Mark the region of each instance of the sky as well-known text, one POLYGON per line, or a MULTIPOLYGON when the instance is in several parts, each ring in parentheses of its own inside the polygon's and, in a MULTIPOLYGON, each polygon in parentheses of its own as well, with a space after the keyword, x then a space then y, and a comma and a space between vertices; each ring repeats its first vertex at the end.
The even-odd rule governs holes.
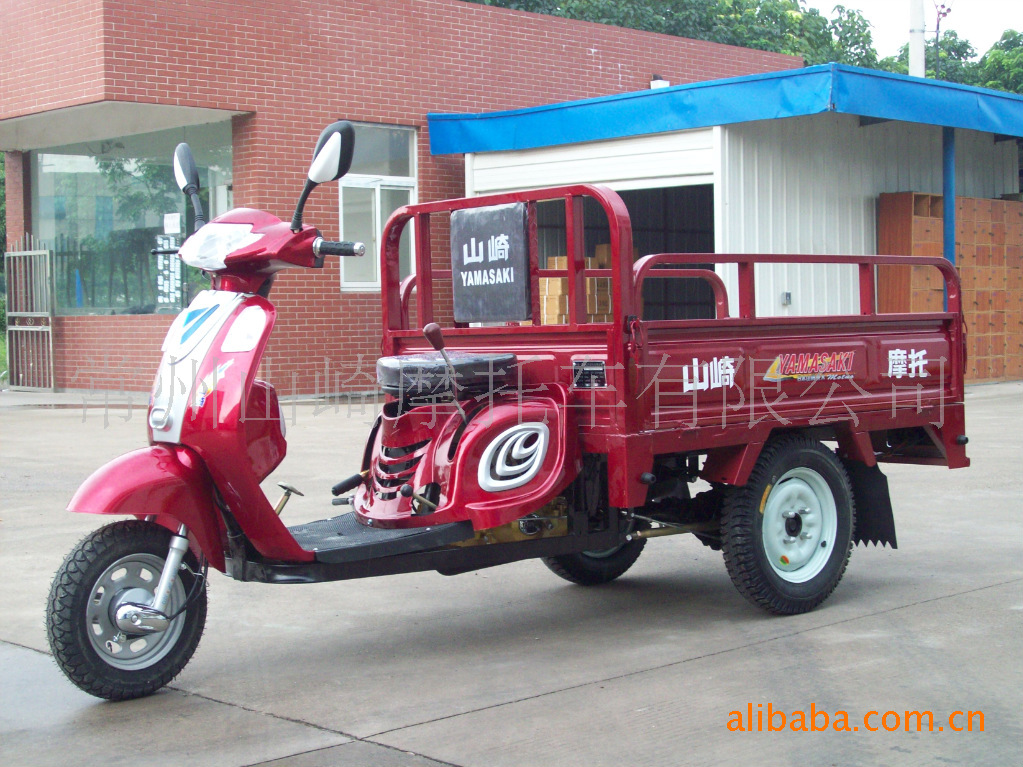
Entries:
MULTIPOLYGON (((941 30, 954 29, 960 37, 968 40, 976 50, 978 57, 987 51, 1001 36, 1007 28, 1023 32, 1023 0, 943 0, 944 4, 951 7, 951 11, 941 22, 941 30)), ((832 17, 834 5, 842 4, 851 9, 857 9, 871 22, 874 45, 880 57, 895 55, 908 38, 910 11, 910 0, 808 0, 806 6, 817 8, 824 16, 832 17)), ((928 42, 933 42, 936 20, 935 0, 924 0, 926 38, 928 42)))

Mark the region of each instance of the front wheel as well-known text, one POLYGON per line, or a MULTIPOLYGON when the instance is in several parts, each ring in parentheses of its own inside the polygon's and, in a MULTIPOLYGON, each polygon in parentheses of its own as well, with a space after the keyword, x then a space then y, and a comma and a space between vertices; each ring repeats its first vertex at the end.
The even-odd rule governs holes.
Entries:
POLYGON ((735 586, 750 602, 776 614, 798 614, 815 608, 831 594, 843 575, 851 553, 855 511, 849 478, 835 454, 817 441, 796 433, 768 441, 746 485, 728 489, 722 512, 722 546, 726 567, 735 586))
POLYGON ((188 552, 172 584, 166 614, 173 617, 166 630, 147 634, 127 633, 116 625, 114 616, 118 607, 126 603, 147 604, 151 601, 167 557, 172 533, 160 525, 135 520, 113 523, 89 535, 69 554, 53 579, 47 607, 47 635, 55 660, 68 678, 85 692, 114 701, 148 696, 171 681, 187 663, 197 647, 204 628, 207 606, 205 584, 192 552, 188 552))

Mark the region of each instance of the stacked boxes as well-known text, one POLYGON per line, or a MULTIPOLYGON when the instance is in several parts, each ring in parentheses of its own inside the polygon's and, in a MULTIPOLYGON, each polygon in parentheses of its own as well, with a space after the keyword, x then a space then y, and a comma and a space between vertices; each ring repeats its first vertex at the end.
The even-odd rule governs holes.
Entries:
MULTIPOLYGON (((568 322, 568 278, 548 278, 540 277, 539 282, 541 324, 545 325, 556 324, 564 324, 568 322)), ((567 257, 563 256, 547 258, 547 270, 567 270, 567 257)))
POLYGON ((1023 380, 1023 203, 1015 201, 969 198, 960 198, 957 207, 957 260, 963 291, 963 301, 968 329, 967 340, 967 381, 1023 380))
MULTIPOLYGON (((539 282, 539 296, 541 324, 565 324, 569 321, 568 294, 568 277, 540 277, 539 282)), ((610 277, 587 277, 585 281, 586 295, 586 321, 591 323, 612 321, 611 297, 612 293, 612 282, 610 277)), ((547 269, 556 270, 567 270, 567 257, 548 257, 547 269)), ((598 257, 587 262, 587 269, 608 268, 607 266, 598 266, 598 257)))
MULTIPOLYGON (((967 382, 1023 379, 1023 201, 973 198, 958 198, 956 214, 956 258, 963 294, 963 306, 967 328, 967 382)), ((879 227, 879 253, 939 257, 943 255, 943 221, 942 198, 936 195, 898 193, 881 195, 879 227)), ((886 267, 878 267, 878 307, 880 311, 940 312, 943 307, 943 281, 936 269, 928 267, 886 267)))

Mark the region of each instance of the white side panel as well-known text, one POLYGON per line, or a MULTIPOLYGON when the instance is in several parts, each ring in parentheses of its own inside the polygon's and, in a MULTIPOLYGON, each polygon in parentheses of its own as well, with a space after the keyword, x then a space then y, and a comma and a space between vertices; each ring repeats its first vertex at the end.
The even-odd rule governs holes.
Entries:
POLYGON ((618 190, 680 186, 711 183, 718 155, 715 150, 714 129, 710 128, 605 141, 519 151, 478 153, 466 165, 466 189, 475 195, 577 183, 601 183, 618 190))
MULTIPOLYGON (((876 215, 877 196, 884 192, 911 191, 934 194, 942 193, 942 128, 894 121, 861 127, 856 116, 830 114, 721 127, 721 175, 716 242, 721 253, 875 254, 877 240, 876 215)), ((757 269, 757 314, 763 316, 858 312, 858 282, 853 268, 782 265, 757 269), (791 293, 791 306, 781 304, 784 293, 791 293)), ((1014 142, 995 143, 991 135, 959 129, 957 136, 957 196, 992 197, 1018 191, 1017 163, 1014 142)), ((723 272, 734 302, 735 268, 727 268, 723 272)))

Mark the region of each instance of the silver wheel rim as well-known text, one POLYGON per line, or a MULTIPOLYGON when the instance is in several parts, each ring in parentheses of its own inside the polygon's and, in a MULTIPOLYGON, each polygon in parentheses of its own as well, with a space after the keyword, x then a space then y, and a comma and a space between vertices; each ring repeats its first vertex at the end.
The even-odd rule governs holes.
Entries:
MULTIPOLYGON (((158 662, 172 650, 183 631, 185 616, 181 615, 172 621, 167 631, 145 635, 127 635, 118 628, 113 617, 117 607, 126 602, 150 604, 164 564, 164 559, 153 554, 137 553, 120 558, 106 569, 93 585, 86 607, 86 632, 93 648, 101 659, 110 666, 128 671, 146 668, 158 662)), ((174 578, 167 610, 168 614, 175 612, 185 601, 185 592, 180 578, 174 578)))
POLYGON ((826 480, 817 472, 809 468, 799 467, 786 472, 770 490, 762 509, 762 541, 769 565, 778 576, 790 583, 802 583, 810 580, 821 572, 829 560, 834 548, 837 529, 837 509, 833 493, 826 480))

